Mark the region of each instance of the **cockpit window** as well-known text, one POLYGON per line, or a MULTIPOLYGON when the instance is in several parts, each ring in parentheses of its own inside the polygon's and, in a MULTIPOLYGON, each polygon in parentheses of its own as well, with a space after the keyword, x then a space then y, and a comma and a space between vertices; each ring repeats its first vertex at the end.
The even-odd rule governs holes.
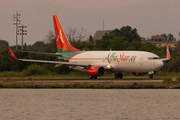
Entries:
POLYGON ((147 59, 152 60, 161 59, 158 57, 150 57, 147 59))

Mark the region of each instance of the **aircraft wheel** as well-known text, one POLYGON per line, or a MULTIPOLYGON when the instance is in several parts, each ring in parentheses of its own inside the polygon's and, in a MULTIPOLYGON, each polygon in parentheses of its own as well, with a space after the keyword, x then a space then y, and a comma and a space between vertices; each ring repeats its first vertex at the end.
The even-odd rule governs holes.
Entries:
POLYGON ((122 73, 117 73, 114 75, 115 79, 122 79, 123 77, 122 73))
POLYGON ((152 79, 153 77, 152 73, 150 76, 149 74, 149 79, 152 79))
POLYGON ((89 76, 89 79, 97 79, 97 76, 89 76))
POLYGON ((89 76, 89 79, 93 79, 94 76, 89 76))
POLYGON ((117 78, 119 77, 117 73, 114 75, 115 79, 119 79, 117 78))
POLYGON ((122 73, 119 73, 119 78, 122 79, 123 77, 122 73))

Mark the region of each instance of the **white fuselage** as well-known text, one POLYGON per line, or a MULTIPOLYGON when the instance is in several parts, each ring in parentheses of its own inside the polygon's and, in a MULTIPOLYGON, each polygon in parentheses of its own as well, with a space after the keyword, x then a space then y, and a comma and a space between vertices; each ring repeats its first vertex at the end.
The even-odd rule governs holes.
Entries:
MULTIPOLYGON (((139 51, 86 51, 79 54, 73 56, 69 61, 69 62, 82 64, 86 64, 97 65, 106 67, 110 65, 114 72, 147 72, 156 71, 160 70, 163 66, 163 64, 162 60, 160 60, 158 56, 154 54, 149 52, 139 51)), ((81 67, 75 67, 74 69, 78 70, 82 70, 81 67)))

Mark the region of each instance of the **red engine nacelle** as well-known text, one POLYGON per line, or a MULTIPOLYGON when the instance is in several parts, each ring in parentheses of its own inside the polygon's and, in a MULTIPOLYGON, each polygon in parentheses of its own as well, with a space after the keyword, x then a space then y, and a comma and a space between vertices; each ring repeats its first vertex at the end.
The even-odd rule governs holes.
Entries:
POLYGON ((147 73, 135 72, 131 73, 136 76, 144 76, 149 74, 147 73))
POLYGON ((87 69, 87 73, 91 76, 101 76, 105 74, 105 70, 104 67, 98 66, 92 66, 87 69))

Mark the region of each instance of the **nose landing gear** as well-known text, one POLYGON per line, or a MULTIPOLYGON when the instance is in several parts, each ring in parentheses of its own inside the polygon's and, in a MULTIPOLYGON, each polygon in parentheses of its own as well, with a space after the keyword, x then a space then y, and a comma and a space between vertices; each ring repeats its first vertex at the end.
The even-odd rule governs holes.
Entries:
POLYGON ((153 79, 153 74, 150 74, 149 77, 149 79, 153 79))
POLYGON ((147 72, 149 73, 149 79, 153 79, 153 75, 158 72, 156 71, 147 72))

